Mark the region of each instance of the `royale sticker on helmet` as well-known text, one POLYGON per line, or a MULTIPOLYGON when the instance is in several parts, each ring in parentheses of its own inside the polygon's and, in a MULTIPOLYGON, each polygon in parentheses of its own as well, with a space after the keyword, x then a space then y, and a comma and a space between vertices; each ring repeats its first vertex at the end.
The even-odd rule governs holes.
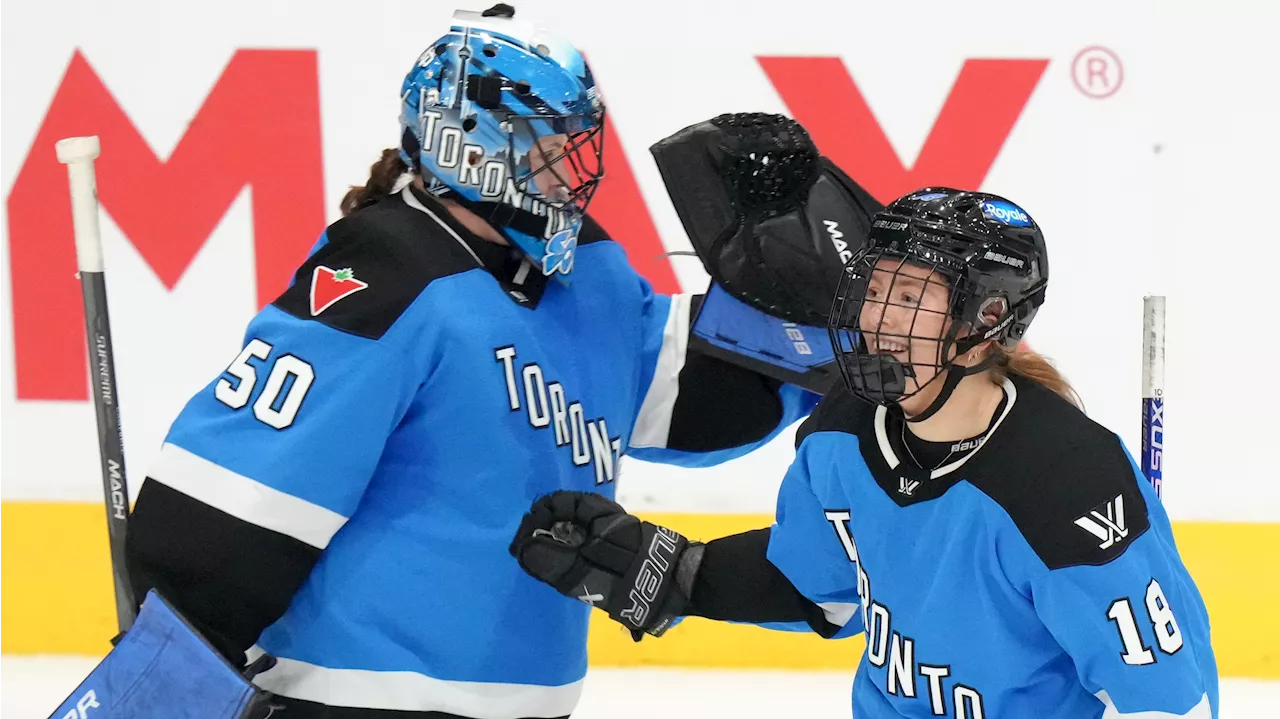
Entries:
POLYGON ((1009 202, 1000 200, 993 200, 983 202, 983 213, 986 217, 1010 226, 1026 227, 1032 224, 1030 216, 1021 209, 1009 202))

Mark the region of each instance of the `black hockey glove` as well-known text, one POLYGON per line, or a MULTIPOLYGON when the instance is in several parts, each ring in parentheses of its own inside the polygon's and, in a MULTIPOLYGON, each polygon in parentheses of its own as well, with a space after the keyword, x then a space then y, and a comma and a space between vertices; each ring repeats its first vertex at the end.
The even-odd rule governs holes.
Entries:
POLYGON ((751 113, 723 115, 687 128, 653 145, 650 149, 678 215, 702 264, 714 281, 738 299, 769 315, 804 325, 825 327, 843 266, 865 243, 872 217, 883 206, 832 163, 821 156, 805 129, 796 121, 781 115, 751 113))
POLYGON ((616 503, 598 494, 563 490, 538 498, 524 517, 509 550, 527 573, 551 586, 564 595, 605 610, 611 618, 628 628, 636 642, 646 633, 660 637, 685 610, 704 545, 689 542, 685 537, 667 528, 641 521, 616 503))

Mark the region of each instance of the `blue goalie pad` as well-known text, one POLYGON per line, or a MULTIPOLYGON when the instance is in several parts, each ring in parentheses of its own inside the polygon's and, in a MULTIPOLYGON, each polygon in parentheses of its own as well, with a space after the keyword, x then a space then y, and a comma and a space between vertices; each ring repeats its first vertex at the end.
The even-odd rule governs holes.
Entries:
POLYGON ((271 713, 267 701, 270 695, 257 689, 228 662, 160 596, 152 592, 147 596, 135 623, 108 655, 62 704, 50 715, 50 719, 139 719, 145 717, 172 719, 257 719, 271 713))
POLYGON ((839 376, 827 329, 790 322, 765 314, 729 294, 717 284, 712 283, 693 323, 689 346, 702 353, 822 395, 839 376))

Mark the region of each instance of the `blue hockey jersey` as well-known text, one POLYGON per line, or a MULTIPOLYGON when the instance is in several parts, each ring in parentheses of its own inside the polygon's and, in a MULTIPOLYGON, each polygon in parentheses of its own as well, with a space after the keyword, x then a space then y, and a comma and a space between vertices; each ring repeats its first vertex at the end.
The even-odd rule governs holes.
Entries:
POLYGON ((975 451, 927 473, 905 459, 901 420, 886 410, 857 401, 841 387, 829 393, 798 433, 798 456, 782 483, 767 558, 847 636, 865 629, 868 643, 853 685, 853 715, 859 719, 913 717, 1077 719, 1105 717, 1217 717, 1217 674, 1205 605, 1180 558, 1166 513, 1117 438, 1050 391, 1024 378, 1005 380, 1005 401, 985 442, 975 451))
POLYGON ((817 397, 687 350, 688 326, 698 298, 658 296, 629 266, 622 249, 588 219, 580 236, 571 287, 548 281, 512 250, 476 239, 429 196, 408 188, 331 226, 286 292, 250 322, 243 349, 224 373, 191 400, 175 423, 141 490, 129 534, 129 567, 139 597, 154 586, 230 656, 275 657, 255 680, 263 688, 296 701, 288 716, 305 718, 316 705, 499 718, 567 716, 576 703, 586 669, 587 605, 569 602, 521 571, 506 546, 531 500, 555 489, 590 490, 612 496, 621 456, 701 466, 742 455, 809 412, 817 397))

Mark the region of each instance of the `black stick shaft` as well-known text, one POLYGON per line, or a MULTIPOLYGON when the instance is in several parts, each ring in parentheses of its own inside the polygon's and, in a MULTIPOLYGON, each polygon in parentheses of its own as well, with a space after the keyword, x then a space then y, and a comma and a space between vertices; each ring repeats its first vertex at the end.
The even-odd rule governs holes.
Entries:
POLYGON ((110 328, 104 272, 80 272, 82 285, 94 403, 96 414, 104 494, 106 506, 118 625, 121 632, 128 630, 136 617, 134 596, 125 567, 125 542, 129 511, 129 495, 125 469, 113 349, 110 328))

